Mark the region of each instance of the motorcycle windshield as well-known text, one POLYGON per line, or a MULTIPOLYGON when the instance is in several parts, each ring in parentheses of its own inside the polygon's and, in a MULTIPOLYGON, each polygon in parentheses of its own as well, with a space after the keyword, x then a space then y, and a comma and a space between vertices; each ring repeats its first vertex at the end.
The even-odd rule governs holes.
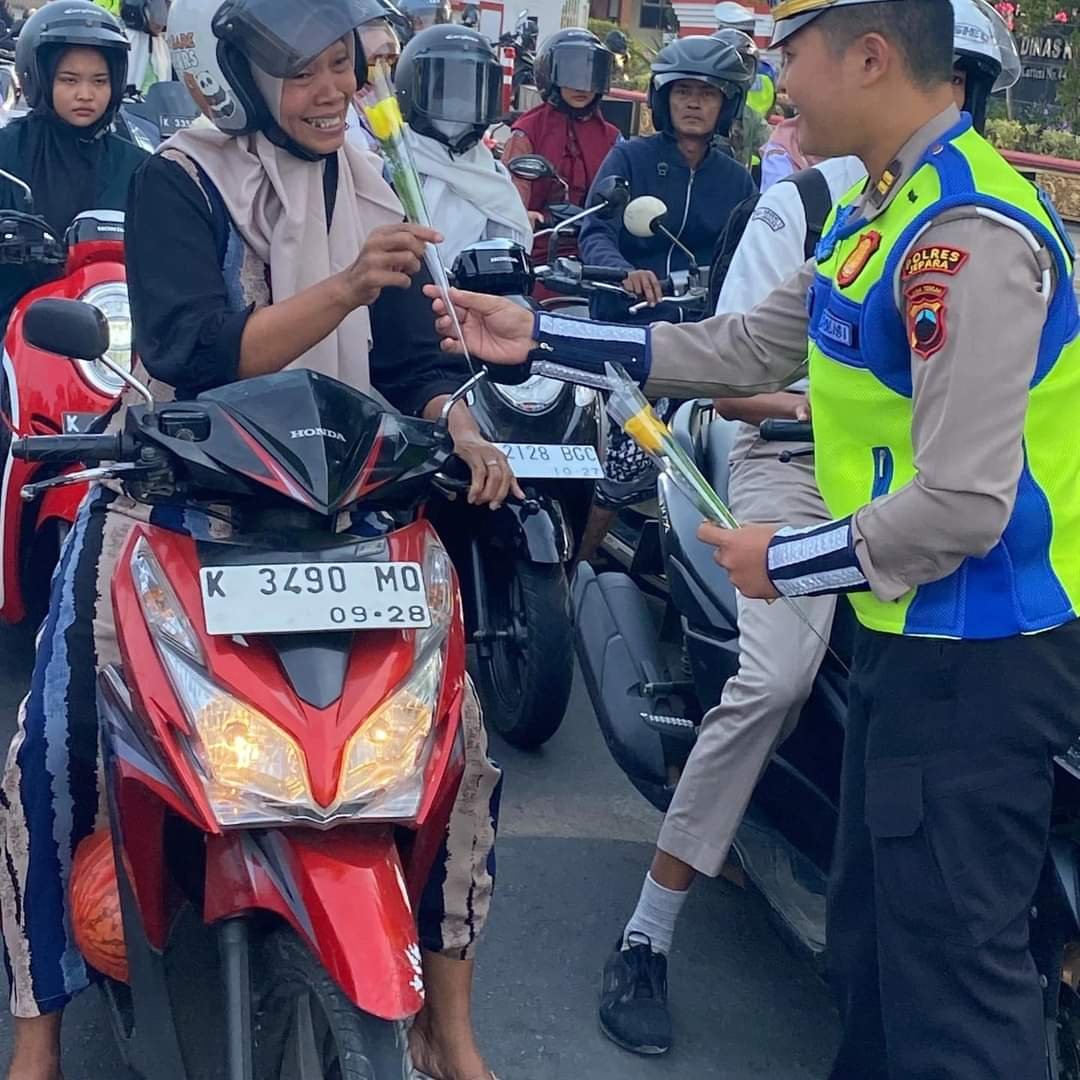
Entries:
POLYGON ((606 93, 610 85, 612 65, 612 54, 591 48, 563 47, 555 51, 552 62, 551 80, 553 84, 563 88, 600 94, 606 93))
POLYGON ((488 123, 500 113, 501 104, 502 70, 489 61, 457 59, 452 60, 430 57, 421 59, 417 70, 416 103, 423 113, 430 118, 469 124, 488 123))
POLYGON ((226 0, 214 18, 213 29, 217 37, 233 45, 253 63, 273 77, 290 78, 300 74, 307 65, 335 42, 345 37, 363 24, 385 16, 385 8, 376 0, 290 0, 226 0))

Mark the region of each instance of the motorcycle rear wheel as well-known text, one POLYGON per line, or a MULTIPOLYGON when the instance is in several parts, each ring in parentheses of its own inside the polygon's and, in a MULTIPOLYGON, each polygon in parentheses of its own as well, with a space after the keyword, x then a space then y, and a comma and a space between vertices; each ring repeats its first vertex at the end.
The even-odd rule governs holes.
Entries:
POLYGON ((255 1076, 262 1080, 400 1080, 411 1071, 405 1024, 387 1021, 362 1012, 347 998, 310 950, 289 927, 274 930, 261 944, 255 981, 261 989, 254 1016, 255 1046, 255 1076))
POLYGON ((502 636, 491 642, 490 655, 476 658, 476 677, 480 698, 487 724, 515 747, 526 749, 538 748, 556 733, 566 712, 573 680, 574 647, 566 571, 562 565, 538 564, 519 559, 490 562, 485 569, 489 613, 492 629, 502 636))

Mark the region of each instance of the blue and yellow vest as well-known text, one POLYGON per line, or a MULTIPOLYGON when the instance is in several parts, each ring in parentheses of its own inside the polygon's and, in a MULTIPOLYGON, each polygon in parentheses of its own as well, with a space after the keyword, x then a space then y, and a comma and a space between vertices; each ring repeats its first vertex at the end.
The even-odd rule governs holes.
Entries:
POLYGON ((892 603, 879 600, 867 592, 849 596, 862 625, 881 632, 967 639, 1004 637, 1047 629, 1075 618, 1080 594, 1080 323, 1071 277, 1073 254, 1056 212, 1035 187, 1023 179, 971 127, 967 117, 930 148, 883 212, 870 223, 856 218, 853 193, 834 211, 817 252, 818 270, 809 297, 811 403, 815 428, 817 481, 831 516, 840 519, 913 480, 911 345, 893 291, 900 262, 929 221, 952 207, 975 205, 1005 215, 1044 243, 1056 263, 1056 289, 1049 303, 1030 392, 1024 435, 1024 464, 1011 517, 999 543, 983 558, 968 557, 949 577, 919 587, 892 603), (872 228, 882 240, 857 277, 841 290, 835 279, 864 234, 872 228))

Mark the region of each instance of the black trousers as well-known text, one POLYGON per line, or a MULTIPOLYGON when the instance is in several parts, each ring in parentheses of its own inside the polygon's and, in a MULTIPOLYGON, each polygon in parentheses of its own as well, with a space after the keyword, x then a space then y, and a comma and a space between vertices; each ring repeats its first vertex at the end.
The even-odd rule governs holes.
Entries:
POLYGON ((838 829, 828 907, 828 942, 844 1032, 830 1080, 1045 1080, 1047 1074, 1042 992, 1028 945, 1029 913, 1047 848, 1053 785, 1053 757, 1080 735, 1080 620, 1042 634, 992 641, 949 641, 900 637, 859 630, 853 665, 838 829))

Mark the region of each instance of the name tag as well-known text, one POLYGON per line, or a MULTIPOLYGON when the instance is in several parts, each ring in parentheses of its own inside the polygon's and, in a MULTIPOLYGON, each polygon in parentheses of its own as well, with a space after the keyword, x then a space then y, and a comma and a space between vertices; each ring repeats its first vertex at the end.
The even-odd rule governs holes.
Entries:
POLYGON ((819 326, 819 333, 824 337, 837 342, 847 347, 853 347, 855 336, 855 328, 852 323, 837 317, 827 310, 823 313, 819 326))

